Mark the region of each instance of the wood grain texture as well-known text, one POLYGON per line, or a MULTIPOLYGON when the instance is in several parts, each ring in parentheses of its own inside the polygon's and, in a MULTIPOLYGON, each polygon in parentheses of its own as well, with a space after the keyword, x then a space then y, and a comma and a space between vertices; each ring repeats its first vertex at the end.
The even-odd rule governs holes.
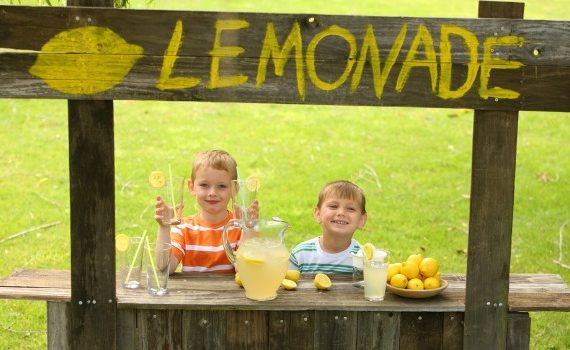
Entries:
POLYGON ((361 350, 378 349, 398 349, 399 345, 401 312, 358 312, 358 319, 357 349, 361 350))
MULTIPOLYGON (((506 348, 507 332, 507 318, 509 297, 509 281, 516 159, 518 120, 518 111, 491 111, 475 110, 473 139, 470 214, 469 228, 464 341, 465 350, 486 348, 501 349, 506 348)), ((523 18, 524 4, 518 3, 480 1, 479 17, 498 17, 523 18)))
POLYGON ((183 338, 183 349, 210 350, 216 350, 225 349, 226 329, 226 311, 198 310, 184 311, 183 316, 183 328, 182 332, 183 338))
POLYGON ((406 313, 402 313, 400 328, 400 343, 399 345, 400 349, 413 350, 422 350, 441 349, 442 345, 443 313, 418 313, 408 312, 406 313))
MULTIPOLYGON (((335 310, 362 311, 417 312, 461 312, 465 310, 465 300, 466 276, 462 274, 445 274, 441 276, 449 282, 449 286, 441 295, 427 299, 406 299, 387 292, 383 303, 371 303, 364 299, 362 290, 352 286, 352 276, 331 275, 334 285, 329 292, 318 292, 312 284, 312 278, 303 275, 296 291, 279 290, 277 299, 265 302, 255 302, 246 298, 242 289, 235 285, 232 274, 184 273, 177 273, 169 279, 169 294, 161 298, 151 297, 144 288, 128 290, 121 287, 117 277, 117 306, 121 309, 137 308, 144 309, 217 310, 263 310, 286 311, 335 310)), ((570 289, 560 275, 546 274, 510 274, 508 311, 570 311, 570 289)), ((0 280, 0 298, 57 301, 71 301, 70 276, 69 271, 59 270, 30 270, 18 269, 10 276, 0 280)), ((293 316, 292 324, 303 328, 305 323, 298 320, 299 315, 306 315, 311 323, 311 313, 305 314, 301 312, 293 316)))
MULTIPOLYGON (((195 12, 82 8, 0 6, 0 48, 9 49, 0 53, 0 97, 31 98, 169 100, 349 105, 443 107, 450 108, 474 108, 488 110, 525 110, 570 111, 570 105, 570 27, 569 22, 488 18, 484 19, 458 19, 287 14, 195 12), (141 56, 120 83, 105 91, 87 95, 66 93, 52 88, 30 72, 44 45, 61 32, 87 26, 107 27, 128 43, 143 48, 141 56), (485 41, 490 38, 517 36, 525 38, 522 45, 493 45, 489 87, 499 87, 519 92, 521 97, 514 99, 480 97, 481 76, 479 71, 469 90, 460 99, 440 96, 442 64, 451 64, 451 88, 456 89, 466 81, 466 69, 471 58, 465 39, 458 35, 450 35, 450 55, 441 54, 441 34, 443 25, 459 28, 473 34, 477 49, 477 62, 483 62, 485 41), (390 50, 395 49, 394 63, 378 98, 373 82, 381 78, 374 77, 369 53, 360 80, 352 92, 349 88, 355 75, 358 60, 366 34, 367 26, 371 26, 380 58, 380 69, 384 71, 390 50), (283 58, 270 57, 265 70, 265 81, 258 80, 263 45, 269 22, 273 25, 276 38, 275 49, 279 51, 295 24, 299 25, 299 58, 302 69, 296 70, 295 47, 283 58), (427 56, 424 44, 410 57, 437 67, 436 92, 432 91, 428 68, 417 66, 412 68, 402 89, 395 88, 415 39, 421 28, 425 28, 433 43, 434 60, 427 56), (157 87, 165 62, 165 52, 173 36, 178 20, 181 24, 181 37, 170 77, 200 79, 196 86, 162 90, 157 87), (212 88, 212 65, 218 58, 220 78, 242 75, 248 79, 241 85, 212 88), (216 42, 216 24, 217 20, 244 20, 249 26, 239 30, 223 30, 216 42), (214 47, 231 47, 244 49, 233 57, 219 56, 214 47), (348 77, 330 91, 324 91, 322 86, 339 80, 347 67, 348 77), (283 62, 283 75, 276 75, 276 62, 283 62), (507 67, 515 61, 525 66, 515 69, 507 67), (401 48, 393 43, 402 31, 401 48), (304 98, 299 90, 298 79, 302 80, 304 98)), ((119 57, 131 55, 119 49, 108 56, 110 66, 119 64, 119 57)), ((51 61, 53 72, 66 71, 64 62, 56 58, 51 61)), ((68 74, 57 79, 79 80, 79 74, 68 74)), ((104 77, 108 70, 102 70, 93 76, 104 77)), ((52 55, 65 56, 65 50, 52 55)), ((73 47, 80 52, 86 48, 73 47)))
POLYGON ((70 344, 69 321, 69 309, 70 307, 68 302, 47 302, 47 336, 48 350, 67 350, 71 349, 70 344))
POLYGON ((356 349, 357 341, 357 331, 358 319, 357 312, 340 310, 322 311, 315 313, 315 326, 315 340, 314 349, 318 349, 327 350, 332 349, 343 350, 356 349))

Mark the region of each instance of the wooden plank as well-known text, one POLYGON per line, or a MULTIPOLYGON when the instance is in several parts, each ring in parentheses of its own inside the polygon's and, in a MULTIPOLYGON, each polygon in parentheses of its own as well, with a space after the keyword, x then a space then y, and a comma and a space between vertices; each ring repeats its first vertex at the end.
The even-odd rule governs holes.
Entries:
POLYGON ((47 302, 47 334, 48 350, 67 350, 71 349, 70 344, 70 339, 69 326, 68 322, 69 318, 69 303, 63 302, 47 302))
POLYGON ((507 326, 508 330, 507 337, 507 350, 528 350, 530 342, 530 336, 531 320, 528 313, 509 313, 507 319, 507 326))
POLYGON ((195 12, 82 8, 2 6, 0 13, 0 56, 0 97, 66 98, 72 99, 145 99, 314 104, 475 108, 483 110, 533 110, 570 111, 570 28, 567 22, 506 19, 462 19, 276 14, 195 12), (61 39, 61 51, 47 53, 44 45, 60 35, 88 26, 110 29, 123 42, 110 39, 99 44, 117 49, 113 53, 80 55, 89 51, 87 46, 67 47, 61 39), (384 83, 372 70, 370 55, 362 55, 364 42, 377 44, 381 70, 391 70, 384 83), (83 71, 89 71, 88 79, 70 71, 69 57, 84 59, 83 71), (452 28, 462 33, 449 34, 449 54, 441 45, 442 28, 452 28), (491 45, 500 37, 519 37, 521 41, 508 45, 491 45), (290 33, 297 33, 295 44, 290 51, 280 49, 290 33), (275 49, 274 54, 263 51, 266 34, 275 32, 275 41, 266 44, 275 49), (456 96, 446 91, 448 77, 452 92, 467 82, 465 93, 456 96), (233 30, 217 24, 219 20, 248 27, 233 30), (222 52, 227 46, 243 52, 232 54, 222 52), (414 49, 414 38, 424 43, 414 49), (391 69, 386 66, 391 49, 393 53, 390 59, 391 69), (511 96, 503 94, 507 89, 516 93, 511 96), (284 70, 276 75, 276 64, 284 70), (94 76, 106 78, 98 81, 92 80, 94 76), (429 37, 434 46, 425 44, 429 37), (495 92, 494 87, 503 89, 501 93, 495 92), (179 41, 174 33, 183 35, 179 41), (479 47, 471 52, 468 47, 479 47))
POLYGON ((400 327, 400 323, 401 313, 397 312, 358 312, 357 348, 358 350, 381 349, 398 349, 399 345, 400 327))
POLYGON ((330 311, 321 311, 315 313, 315 338, 314 349, 337 349, 341 350, 356 349, 357 341, 357 334, 358 318, 357 313, 353 311, 336 310, 330 311))
POLYGON ((139 329, 137 323, 137 311, 134 309, 124 309, 120 310, 117 310, 117 344, 116 348, 123 350, 134 350, 138 349, 139 335, 139 329))
POLYGON ((186 311, 183 314, 183 349, 188 349, 219 350, 226 349, 226 311, 210 310, 206 311, 202 310, 186 311))
POLYGON ((311 311, 294 312, 288 311, 272 311, 268 313, 269 318, 268 327, 268 339, 269 341, 268 348, 276 350, 293 350, 314 349, 314 326, 315 312, 311 311))
POLYGON ((443 313, 443 324, 442 347, 443 350, 450 350, 461 349, 463 346, 463 340, 464 326, 463 328, 464 313, 458 312, 451 313, 443 313))
MULTIPOLYGON (((207 273, 177 273, 170 277, 169 286, 171 293, 162 298, 151 297, 143 287, 137 290, 127 290, 119 286, 117 290, 118 307, 122 309, 136 308, 149 309, 216 310, 272 310, 277 311, 332 310, 398 312, 404 311, 447 312, 465 312, 465 274, 445 274, 441 276, 449 282, 448 288, 440 295, 431 299, 416 300, 403 298, 388 292, 383 303, 370 303, 363 298, 363 290, 352 287, 352 276, 330 276, 334 282, 333 288, 325 293, 317 291, 312 284, 312 278, 302 277, 295 292, 278 291, 278 299, 266 302, 257 302, 246 299, 242 289, 236 287, 231 274, 207 273)), ((570 311, 570 289, 560 275, 542 274, 511 274, 509 286, 509 311, 570 311)), ((0 281, 0 298, 58 301, 71 302, 70 276, 69 271, 55 270, 18 270, 0 281)), ((298 325, 303 328, 303 322, 298 325)))
POLYGON ((138 348, 146 350, 157 349, 182 349, 182 310, 137 310, 137 324, 140 329, 138 332, 139 340, 138 348))
POLYGON ((226 311, 226 349, 266 349, 268 346, 268 314, 264 311, 232 311, 226 311))
MULTIPOLYGON (((507 328, 506 322, 509 287, 509 279, 516 156, 518 112, 482 111, 476 109, 474 124, 470 212, 466 293, 464 344, 465 350, 486 348, 503 349, 506 345, 507 328)), ((480 1, 479 17, 499 17, 522 18, 524 10, 524 3, 515 3, 480 1)))
POLYGON ((400 349, 412 350, 417 349, 419 350, 442 349, 442 337, 443 317, 443 313, 419 313, 407 312, 401 314, 400 329, 400 343, 399 345, 400 349))

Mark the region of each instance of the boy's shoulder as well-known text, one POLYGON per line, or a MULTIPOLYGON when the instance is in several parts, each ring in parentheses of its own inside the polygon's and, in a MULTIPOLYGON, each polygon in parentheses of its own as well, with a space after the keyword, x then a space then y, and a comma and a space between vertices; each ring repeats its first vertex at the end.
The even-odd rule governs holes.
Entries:
POLYGON ((316 251, 319 237, 315 237, 300 243, 293 248, 292 253, 296 253, 302 251, 316 251))

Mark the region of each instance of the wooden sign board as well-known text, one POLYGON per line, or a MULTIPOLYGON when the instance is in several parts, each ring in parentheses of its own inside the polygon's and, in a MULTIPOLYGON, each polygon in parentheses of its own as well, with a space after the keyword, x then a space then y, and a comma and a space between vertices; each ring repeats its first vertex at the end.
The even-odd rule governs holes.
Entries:
POLYGON ((457 19, 241 13, 194 12, 56 7, 0 6, 0 97, 11 98, 112 99, 217 101, 306 104, 410 106, 510 110, 570 111, 570 22, 499 19, 457 19))

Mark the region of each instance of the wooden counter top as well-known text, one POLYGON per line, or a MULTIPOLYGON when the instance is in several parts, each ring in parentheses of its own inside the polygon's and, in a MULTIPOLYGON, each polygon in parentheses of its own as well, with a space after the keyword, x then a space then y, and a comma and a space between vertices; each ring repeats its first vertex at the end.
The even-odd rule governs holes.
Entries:
MULTIPOLYGON (((313 285, 312 276, 304 276, 299 282, 296 290, 288 291, 280 289, 276 300, 261 302, 253 301, 246 298, 243 290, 234 283, 232 274, 186 273, 175 273, 168 282, 169 294, 161 297, 149 295, 145 289, 127 290, 118 285, 117 290, 118 308, 207 310, 328 310, 424 312, 463 312, 465 296, 465 274, 445 274, 441 277, 449 281, 449 287, 439 295, 426 299, 406 299, 387 292, 384 302, 371 302, 364 299, 363 289, 353 287, 351 276, 341 275, 332 275, 333 287, 327 291, 319 291, 313 285)), ((509 298, 509 311, 570 311, 570 290, 559 275, 545 274, 511 274, 509 298)), ((71 298, 70 272, 61 270, 16 270, 12 275, 0 281, 0 298, 54 301, 68 302, 71 298)))

